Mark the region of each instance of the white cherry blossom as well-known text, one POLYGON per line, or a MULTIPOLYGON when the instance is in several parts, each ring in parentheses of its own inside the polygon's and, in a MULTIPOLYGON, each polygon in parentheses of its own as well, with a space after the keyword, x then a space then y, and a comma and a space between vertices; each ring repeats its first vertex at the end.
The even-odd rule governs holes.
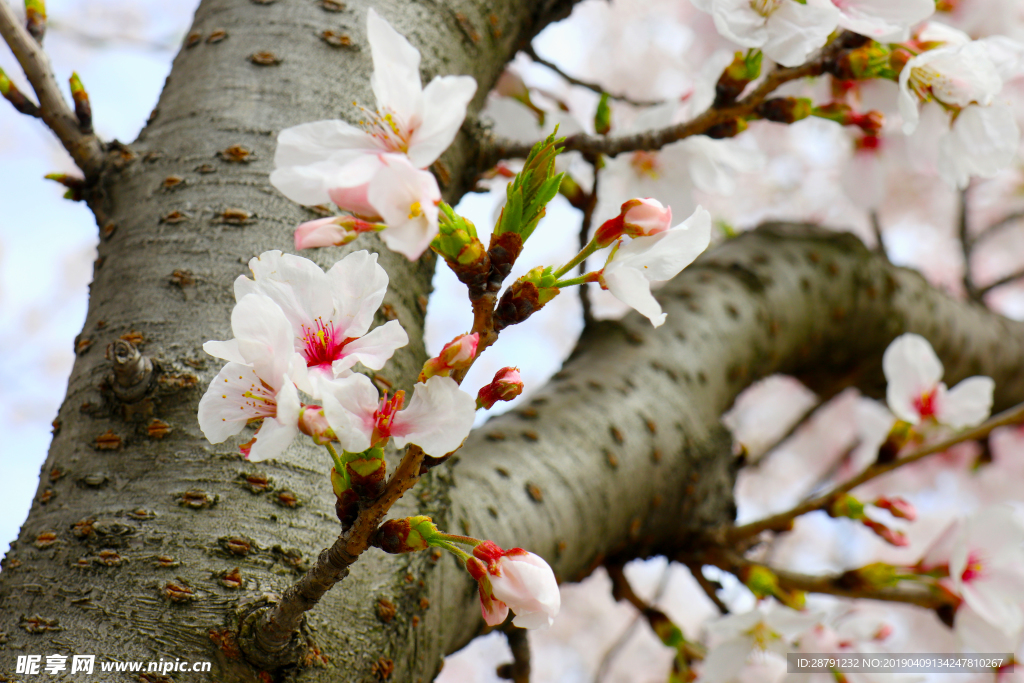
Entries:
POLYGON ((887 382, 887 402, 891 411, 900 419, 915 425, 930 418, 955 430, 979 424, 989 417, 993 401, 994 382, 990 377, 977 376, 966 379, 950 390, 940 381, 945 370, 928 341, 919 335, 908 333, 896 338, 883 354, 883 369, 887 382))
POLYGON ((871 38, 877 41, 890 43, 906 41, 909 37, 911 27, 926 19, 935 12, 935 0, 830 0, 839 11, 839 26, 851 31, 871 38))
POLYGON ((600 275, 599 283, 617 298, 650 319, 655 328, 663 324, 666 317, 650 289, 652 282, 671 279, 707 248, 710 242, 711 216, 706 210, 698 206, 694 213, 677 227, 649 236, 635 238, 615 249, 600 275))
POLYGON ((403 157, 395 155, 382 155, 383 166, 369 184, 367 197, 389 228, 379 234, 388 247, 414 261, 428 248, 430 243, 438 233, 438 205, 442 199, 435 177, 428 171, 419 170, 403 157))
POLYGON ((232 327, 235 337, 231 342, 207 342, 231 355, 230 361, 212 381, 198 408, 199 425, 210 443, 220 443, 240 432, 250 420, 262 419, 262 424, 247 453, 250 460, 261 460, 279 456, 298 433, 298 420, 301 407, 297 391, 289 375, 301 374, 304 368, 301 357, 294 351, 288 323, 279 307, 267 296, 253 293, 241 298, 232 312, 232 327))
POLYGON ((804 62, 810 53, 824 45, 828 37, 836 28, 840 15, 839 10, 829 2, 810 0, 799 2, 795 0, 692 0, 695 7, 712 15, 718 32, 723 36, 746 48, 760 48, 767 57, 785 66, 796 66, 804 62))
MULTIPOLYGON (((302 390, 314 396, 318 394, 317 382, 348 375, 357 361, 372 369, 381 369, 396 349, 408 344, 408 336, 398 321, 390 321, 368 332, 375 313, 382 303, 388 284, 388 275, 377 262, 377 255, 361 250, 348 255, 326 272, 310 260, 278 251, 268 251, 248 263, 255 279, 239 275, 234 284, 236 298, 241 302, 250 294, 257 293, 275 303, 282 315, 267 316, 261 324, 276 335, 285 335, 305 367, 294 379, 302 390)), ((230 361, 243 362, 238 350, 239 338, 223 342, 207 342, 203 348, 210 354, 230 361)))
POLYGON ((948 184, 963 189, 967 187, 972 176, 990 178, 1011 165, 1016 155, 1022 135, 1011 107, 1005 103, 996 103, 986 107, 968 106, 957 116, 950 130, 939 139, 938 172, 948 184))
POLYGON ((474 556, 467 561, 467 569, 478 582, 483 616, 487 624, 493 626, 501 624, 505 619, 510 609, 515 613, 513 624, 521 628, 547 630, 560 610, 560 594, 557 581, 551 568, 541 557, 520 548, 503 550, 491 541, 485 541, 473 549, 474 556))
POLYGON ((343 378, 321 384, 324 413, 342 448, 350 452, 361 452, 373 446, 385 444, 392 436, 397 447, 402 448, 409 444, 419 445, 428 455, 441 456, 458 448, 469 433, 475 419, 476 401, 460 389, 455 381, 447 377, 436 376, 415 385, 412 399, 403 411, 405 392, 398 392, 392 397, 380 398, 377 389, 365 375, 353 374, 343 378))

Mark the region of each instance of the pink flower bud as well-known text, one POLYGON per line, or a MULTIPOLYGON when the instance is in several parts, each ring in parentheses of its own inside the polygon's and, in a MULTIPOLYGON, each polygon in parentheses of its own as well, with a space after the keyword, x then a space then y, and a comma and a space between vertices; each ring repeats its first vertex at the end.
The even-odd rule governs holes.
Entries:
POLYGON ((340 246, 354 241, 361 233, 378 231, 385 226, 368 222, 353 216, 346 215, 329 217, 301 223, 296 229, 295 236, 295 246, 297 250, 317 247, 334 246, 340 246))
POLYGON ((865 517, 862 521, 863 524, 888 543, 897 547, 904 547, 909 546, 910 542, 902 532, 891 529, 880 523, 865 517))
POLYGON ((300 411, 298 423, 298 427, 301 432, 313 438, 314 442, 321 445, 337 440, 323 412, 322 407, 314 405, 304 405, 300 411))
POLYGON ((607 246, 623 235, 638 237, 654 235, 670 229, 672 217, 671 208, 663 206, 658 200, 651 198, 631 199, 621 205, 620 210, 620 215, 605 222, 596 232, 595 238, 600 246, 607 246))
POLYGON ((888 638, 894 631, 893 627, 889 624, 881 624, 872 639, 878 641, 882 641, 888 638))
POLYGON ((917 515, 915 507, 908 501, 900 497, 881 497, 873 503, 874 506, 883 509, 888 510, 893 516, 906 519, 911 521, 915 520, 917 515))
POLYGON ((424 382, 432 376, 448 376, 451 371, 469 367, 475 358, 479 341, 479 333, 461 334, 445 345, 437 357, 426 361, 417 381, 424 382))
POLYGON ((522 393, 524 386, 517 367, 504 367, 496 373, 491 383, 481 388, 477 398, 477 408, 490 409, 497 401, 510 401, 522 393))
POLYGON ((557 581, 549 565, 540 557, 519 548, 503 550, 491 541, 485 541, 473 549, 474 557, 467 561, 466 568, 479 584, 483 616, 488 625, 495 625, 502 622, 510 608, 516 615, 513 623, 521 628, 536 629, 547 629, 560 609, 560 597, 557 581))

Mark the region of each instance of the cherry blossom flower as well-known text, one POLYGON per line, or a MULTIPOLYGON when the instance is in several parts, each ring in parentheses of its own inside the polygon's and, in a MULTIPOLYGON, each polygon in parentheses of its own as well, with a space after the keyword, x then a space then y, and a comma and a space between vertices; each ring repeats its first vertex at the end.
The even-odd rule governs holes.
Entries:
POLYGON ((666 317, 650 290, 651 282, 671 279, 707 248, 710 242, 711 216, 699 205, 692 215, 679 225, 669 230, 649 236, 632 239, 628 244, 616 246, 598 278, 602 288, 609 290, 614 296, 650 319, 655 328, 663 324, 666 317))
POLYGON ((801 64, 813 50, 821 48, 838 24, 840 13, 833 4, 826 2, 787 0, 691 0, 695 7, 713 16, 716 28, 721 35, 744 47, 761 49, 767 57, 785 66, 795 66, 801 64))
POLYGON ((479 333, 459 335, 445 345, 437 356, 428 360, 421 371, 418 381, 422 382, 433 376, 448 376, 450 371, 467 368, 471 365, 476 355, 479 341, 479 333))
POLYGON ((966 519, 953 521, 935 540, 920 562, 921 571, 948 570, 949 578, 942 581, 953 592, 964 600, 957 610, 954 627, 960 639, 975 642, 971 634, 984 629, 1002 633, 1006 637, 1019 638, 1024 626, 1024 529, 1009 506, 992 506, 978 511, 966 519))
POLYGON ((979 424, 989 417, 993 400, 994 382, 990 377, 977 376, 966 379, 949 391, 941 380, 944 371, 941 363, 928 341, 919 335, 908 333, 896 338, 883 354, 883 369, 887 382, 887 402, 891 411, 900 419, 912 424, 917 424, 930 418, 955 430, 979 424))
POLYGON ((1011 165, 1016 155, 1022 136, 1012 109, 1008 104, 998 103, 987 107, 969 106, 960 112, 949 131, 939 139, 938 169, 941 177, 950 185, 965 189, 973 176, 989 178, 1011 165))
POLYGON ((699 679, 705 683, 726 683, 734 680, 745 665, 750 654, 755 651, 772 652, 783 655, 793 649, 792 642, 795 637, 813 626, 821 620, 821 614, 797 611, 774 602, 766 602, 747 613, 733 614, 712 622, 706 628, 711 639, 719 641, 709 652, 699 679))
POLYGON ((233 343, 211 342, 215 345, 231 346, 231 360, 215 377, 199 404, 198 419, 203 433, 211 443, 220 443, 240 432, 252 420, 263 420, 254 441, 243 450, 251 460, 257 461, 279 456, 299 432, 297 424, 301 407, 297 390, 289 377, 289 371, 295 374, 305 369, 301 357, 294 352, 288 324, 282 311, 270 298, 260 294, 250 294, 240 299, 232 313, 233 343))
POLYGON ((890 43, 906 41, 910 35, 910 28, 932 15, 935 10, 934 0, 830 0, 839 11, 838 23, 840 27, 871 38, 877 41, 890 43))
POLYGON ((414 261, 428 248, 430 243, 438 233, 438 205, 442 198, 435 179, 431 173, 417 169, 406 158, 396 155, 381 155, 383 166, 370 182, 367 191, 367 199, 389 227, 379 234, 388 247, 414 261))
POLYGON ((360 234, 379 231, 387 226, 365 221, 354 216, 343 215, 322 218, 302 223, 296 228, 295 237, 295 249, 300 250, 317 247, 334 246, 341 246, 356 240, 360 234))
MULTIPOLYGON (((251 293, 260 293, 278 306, 282 314, 265 318, 261 324, 268 328, 275 325, 274 334, 287 334, 296 352, 301 355, 308 372, 294 377, 300 389, 314 396, 318 395, 317 382, 347 375, 356 361, 372 369, 380 369, 397 349, 408 343, 408 336, 398 321, 390 321, 368 332, 369 327, 387 289, 388 275, 377 262, 377 255, 364 250, 350 254, 338 262, 326 273, 311 260, 271 250, 249 261, 255 280, 241 275, 234 284, 236 298, 240 301, 251 293)), ((238 349, 238 339, 224 342, 207 342, 203 347, 209 354, 231 361, 242 362, 238 349)))
POLYGON ((441 456, 458 448, 469 433, 475 419, 475 401, 450 378, 436 376, 415 385, 412 399, 404 410, 405 394, 401 390, 390 398, 380 398, 377 390, 369 379, 360 373, 321 384, 324 413, 340 444, 347 451, 357 453, 379 445, 384 446, 392 436, 400 449, 410 443, 420 446, 428 455, 441 456))
POLYGON ((500 624, 505 620, 510 609, 516 614, 513 624, 521 628, 547 630, 560 610, 560 595, 557 581, 551 568, 541 557, 520 548, 503 550, 491 541, 485 541, 474 548, 472 557, 467 560, 466 568, 478 582, 483 616, 487 624, 493 626, 500 624))

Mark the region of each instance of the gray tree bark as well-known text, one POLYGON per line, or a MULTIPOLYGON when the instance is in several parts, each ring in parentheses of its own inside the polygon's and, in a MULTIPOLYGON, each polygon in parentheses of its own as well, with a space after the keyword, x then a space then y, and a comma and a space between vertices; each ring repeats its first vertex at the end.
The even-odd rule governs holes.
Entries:
MULTIPOLYGON (((206 0, 195 16, 196 39, 178 55, 153 119, 130 149, 113 148, 101 184, 90 197, 102 234, 90 305, 68 391, 30 515, 0 572, 0 672, 12 678, 17 654, 91 654, 114 660, 214 660, 213 681, 271 681, 239 657, 230 633, 237 605, 286 588, 339 532, 322 450, 293 445, 298 464, 245 462, 232 443, 212 446, 202 436, 195 418, 198 401, 219 366, 201 352, 203 341, 230 337, 231 283, 252 257, 268 249, 290 250, 293 225, 313 215, 283 198, 267 184, 277 131, 301 122, 356 114, 352 100, 371 108, 369 51, 364 36, 366 2, 332 13, 330 2, 206 0), (104 350, 126 334, 154 364, 152 375, 138 391, 121 388, 104 350), (350 36, 353 47, 334 47, 320 36, 325 29, 350 36)), ((916 274, 890 265, 852 238, 805 226, 773 225, 725 244, 706 255, 659 293, 669 321, 656 331, 639 315, 589 328, 573 358, 529 406, 480 428, 453 460, 430 474, 394 512, 430 514, 442 528, 529 548, 547 558, 563 581, 579 580, 602 562, 686 549, 696 531, 732 519, 734 463, 720 415, 749 383, 774 372, 791 372, 824 393, 852 384, 878 392, 881 352, 896 335, 909 330, 928 336, 946 365, 948 383, 979 372, 997 378, 997 409, 1024 399, 1024 326, 943 296, 916 274)), ((278 681, 431 681, 445 654, 462 646, 483 628, 474 584, 449 556, 389 556, 371 550, 309 615, 310 631, 323 657, 274 675, 278 681)), ((564 15, 572 2, 555 0, 435 3, 378 3, 378 10, 423 51, 425 79, 441 73, 472 73, 480 84, 475 110, 506 61, 545 24, 564 15)), ((425 357, 421 329, 433 260, 410 264, 369 238, 352 246, 377 250, 392 281, 377 323, 397 315, 413 340, 379 376, 396 388, 410 388, 425 357)), ((461 136, 437 169, 450 202, 466 191, 478 149, 461 136)), ((311 256, 326 267, 348 251, 324 248, 311 256)))

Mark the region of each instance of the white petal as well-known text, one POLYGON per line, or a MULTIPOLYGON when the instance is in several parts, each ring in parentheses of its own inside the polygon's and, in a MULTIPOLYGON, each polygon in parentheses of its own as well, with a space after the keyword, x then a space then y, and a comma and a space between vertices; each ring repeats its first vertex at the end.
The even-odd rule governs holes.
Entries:
POLYGON ((919 42, 926 42, 940 43, 949 46, 961 45, 971 42, 971 37, 966 33, 941 22, 932 20, 926 23, 916 31, 916 37, 919 42))
POLYGON ((1021 610, 1020 603, 1018 577, 996 575, 974 582, 963 583, 962 594, 965 602, 985 621, 1003 626, 1009 631, 1018 631, 1024 623, 1024 614, 1021 610))
POLYGON ((276 418, 279 423, 286 426, 297 426, 301 408, 301 404, 297 389, 286 373, 282 382, 282 386, 277 394, 276 399, 277 409, 276 414, 276 418))
POLYGON ((423 109, 422 120, 409 141, 408 156, 413 165, 419 168, 425 168, 434 162, 448 147, 454 139, 465 118, 466 108, 476 91, 477 85, 475 79, 469 76, 446 76, 434 78, 423 91, 423 109))
POLYGON ((420 74, 420 53, 371 7, 367 19, 368 35, 374 67, 371 84, 379 110, 390 110, 403 121, 407 122, 420 115, 422 105, 422 88, 420 74))
POLYGON ((377 262, 377 255, 363 249, 349 254, 330 269, 326 274, 324 291, 333 299, 334 314, 331 318, 344 337, 357 337, 365 334, 383 300, 389 281, 387 273, 377 262))
POLYGON ((768 33, 768 37, 762 48, 765 55, 784 66, 796 66, 803 63, 811 52, 823 46, 829 36, 836 28, 839 17, 838 10, 830 4, 817 6, 810 3, 802 4, 793 0, 783 0, 779 8, 768 17, 766 26, 768 33))
MULTIPOLYGON (((233 287, 236 302, 239 301, 247 295, 256 292, 256 284, 253 280, 244 275, 239 275, 234 282, 233 287)), ((250 267, 251 265, 253 260, 250 260, 250 267)))
POLYGON ((328 189, 349 162, 364 156, 371 156, 381 149, 373 137, 343 121, 334 120, 311 122, 283 130, 278 136, 278 146, 275 155, 275 168, 270 177, 271 184, 293 201, 307 205, 325 203, 329 200, 328 189))
POLYGON ((618 262, 641 271, 648 280, 659 281, 671 279, 705 250, 710 242, 711 218, 708 211, 699 205, 694 213, 678 226, 659 234, 634 239, 618 250, 610 265, 618 262))
POLYGON ((935 390, 943 374, 943 366, 928 341, 919 335, 908 333, 896 338, 889 346, 883 355, 883 370, 887 383, 887 403, 894 414, 901 419, 916 424, 920 419, 920 415, 914 405, 914 401, 925 393, 935 390))
MULTIPOLYGON (((925 572, 944 566, 950 565, 954 551, 961 533, 962 522, 956 519, 948 524, 938 536, 933 540, 920 562, 925 572)), ((963 565, 957 573, 962 573, 963 565)))
POLYGON ((211 382, 198 407, 198 419, 201 429, 209 442, 220 443, 241 431, 249 419, 259 417, 259 413, 253 410, 250 401, 244 396, 259 380, 251 367, 237 363, 227 363, 211 382))
POLYGON ((1009 105, 998 103, 987 107, 969 106, 962 110, 948 133, 940 140, 938 165, 940 174, 946 182, 962 189, 966 187, 972 176, 988 178, 1011 165, 1016 155, 1020 140, 1020 131, 1012 109, 1009 105))
POLYGON ((623 265, 616 267, 614 261, 605 267, 602 280, 609 292, 621 301, 648 318, 655 328, 661 326, 667 317, 650 291, 650 282, 641 271, 636 268, 623 265))
POLYGON ((702 672, 699 680, 703 683, 731 683, 744 667, 750 654, 754 647, 754 640, 747 636, 742 636, 737 639, 726 641, 711 649, 703 663, 702 672))
POLYGON ((259 378, 275 389, 280 387, 282 375, 286 372, 294 354, 294 335, 291 325, 279 306, 270 298, 261 294, 251 294, 244 297, 232 310, 232 327, 238 342, 238 349, 243 358, 252 365, 259 378))
POLYGON ((960 649, 970 652, 1014 652, 1019 646, 1024 624, 998 623, 990 623, 981 616, 967 604, 962 604, 955 613, 954 632, 960 649))
POLYGON ((494 597, 506 603, 516 615, 514 623, 522 628, 547 630, 560 608, 560 594, 556 579, 551 568, 544 560, 532 553, 502 557, 499 561, 500 576, 490 576, 494 597))
POLYGON ((291 325, 295 336, 302 337, 302 326, 311 326, 312 322, 321 316, 327 322, 334 311, 328 277, 318 265, 311 260, 291 254, 283 254, 277 250, 265 252, 248 263, 255 276, 255 288, 257 292, 270 298, 278 305, 291 325))
POLYGON ((994 35, 976 41, 985 48, 990 59, 993 63, 1001 79, 1007 81, 1017 77, 1024 71, 1024 43, 1002 35, 994 35))
POLYGON ((299 433, 297 426, 285 425, 274 418, 266 418, 258 430, 253 444, 247 457, 251 461, 256 462, 279 457, 287 448, 299 433))
POLYGON ((246 364, 246 360, 242 356, 239 350, 237 339, 231 339, 226 341, 218 341, 214 340, 208 341, 203 344, 204 351, 211 356, 232 362, 246 364))
POLYGON ((388 226, 380 235, 388 248, 404 255, 411 260, 417 259, 427 248, 438 232, 437 217, 438 212, 437 205, 441 198, 437 182, 431 173, 417 169, 403 157, 387 154, 386 165, 371 182, 368 193, 369 201, 384 219, 388 226))
POLYGON ((766 26, 766 19, 752 8, 750 0, 714 0, 711 8, 716 28, 721 35, 745 47, 761 47, 768 40, 768 32, 766 26))
POLYGON ((318 387, 324 409, 324 413, 342 448, 350 452, 361 452, 369 448, 374 425, 373 416, 378 407, 379 394, 377 390, 366 376, 359 374, 353 374, 348 377, 320 383, 318 387))
POLYGON ((899 80, 898 108, 903 121, 902 132, 906 135, 912 134, 917 127, 920 117, 918 106, 918 97, 911 91, 909 86, 911 73, 911 65, 915 59, 911 59, 900 73, 899 80))
POLYGON ((897 2, 890 0, 844 0, 840 6, 839 26, 882 42, 903 42, 909 38, 909 29, 935 13, 934 0, 901 0, 897 2))
POLYGON ((397 447, 401 448, 410 443, 416 444, 429 455, 441 456, 458 448, 468 435, 473 425, 476 407, 474 398, 459 389, 458 384, 452 378, 436 376, 415 385, 413 396, 407 408, 399 412, 393 420, 392 433, 397 447))
POLYGON ((977 376, 966 379, 951 389, 946 393, 943 401, 936 406, 936 417, 937 421, 955 429, 959 429, 977 425, 986 420, 990 415, 993 402, 994 382, 990 377, 977 376))
POLYGON ((362 337, 347 344, 343 350, 344 356, 331 365, 336 378, 345 375, 356 362, 362 363, 365 367, 375 370, 381 369, 392 356, 395 350, 408 344, 409 339, 405 330, 397 320, 392 320, 376 328, 362 337))
POLYGON ((735 191, 735 174, 740 173, 757 171, 765 165, 765 155, 759 150, 753 149, 734 139, 715 140, 705 136, 693 136, 677 143, 684 146, 688 153, 688 167, 694 183, 700 189, 707 192, 728 195, 735 191))

